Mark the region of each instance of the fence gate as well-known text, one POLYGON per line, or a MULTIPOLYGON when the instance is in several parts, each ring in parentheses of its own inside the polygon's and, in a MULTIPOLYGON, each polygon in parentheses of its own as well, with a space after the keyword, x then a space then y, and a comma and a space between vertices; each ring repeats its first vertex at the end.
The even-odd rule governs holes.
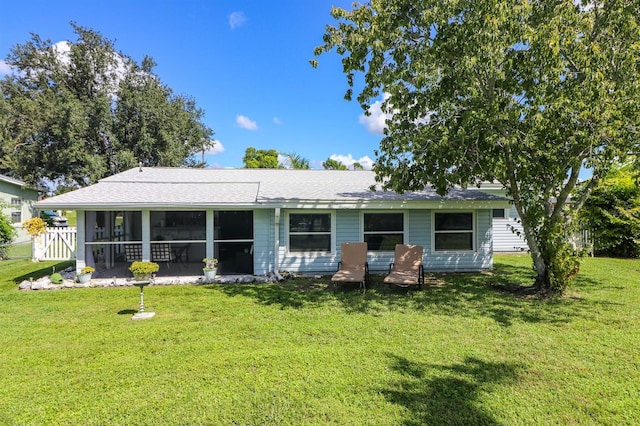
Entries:
POLYGON ((75 227, 71 228, 48 228, 46 233, 36 237, 34 240, 32 258, 37 261, 50 260, 72 260, 76 259, 77 236, 77 231, 75 227))

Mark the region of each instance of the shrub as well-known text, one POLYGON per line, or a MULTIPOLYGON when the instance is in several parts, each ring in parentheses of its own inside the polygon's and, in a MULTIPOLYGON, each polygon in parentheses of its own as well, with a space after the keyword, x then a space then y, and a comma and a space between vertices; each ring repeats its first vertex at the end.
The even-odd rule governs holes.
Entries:
POLYGON ((218 263, 218 259, 216 258, 205 258, 202 260, 205 264, 204 269, 214 269, 216 268, 218 263))
POLYGON ((0 259, 4 259, 6 257, 6 253, 8 246, 13 240, 17 234, 15 229, 12 225, 10 220, 4 215, 0 214, 0 259))
POLYGON ((90 274, 94 272, 95 270, 96 269, 90 266, 86 266, 81 270, 81 274, 90 274))
POLYGON ((25 221, 24 221, 22 225, 28 234, 33 237, 46 233, 47 224, 44 220, 39 217, 34 217, 25 221))
POLYGON ((159 266, 156 262, 142 261, 135 261, 130 265, 129 270, 134 274, 151 274, 156 272, 159 270, 159 266))
POLYGON ((50 277, 51 282, 55 284, 60 284, 63 282, 63 278, 61 274, 59 273, 53 273, 50 277))

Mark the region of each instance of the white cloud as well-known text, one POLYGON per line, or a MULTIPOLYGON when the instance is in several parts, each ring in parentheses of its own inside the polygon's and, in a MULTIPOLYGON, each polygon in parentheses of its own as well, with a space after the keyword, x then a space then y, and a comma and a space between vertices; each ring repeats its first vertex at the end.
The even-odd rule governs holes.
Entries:
POLYGON ((229 25, 232 31, 233 30, 243 25, 247 22, 248 18, 245 16, 244 12, 234 12, 229 15, 228 19, 229 21, 229 25))
POLYGON ((372 159, 367 156, 360 157, 359 159, 354 159, 351 154, 344 155, 338 154, 332 154, 329 158, 340 162, 350 168, 352 168, 353 164, 357 162, 362 165, 365 170, 371 170, 374 162, 372 159))
POLYGON ((364 125, 370 133, 381 135, 383 134, 386 127, 386 120, 391 118, 391 115, 382 111, 382 104, 391 96, 385 93, 382 100, 379 100, 373 103, 369 108, 370 115, 361 114, 359 118, 359 123, 364 125))
POLYGON ((67 41, 59 41, 52 46, 56 54, 57 58, 61 63, 65 65, 69 65, 70 61, 71 44, 67 41))
POLYGON ((253 131, 258 129, 258 126, 256 122, 243 115, 237 115, 236 118, 236 124, 240 127, 249 130, 253 131))
POLYGON ((274 117, 273 119, 273 123, 277 125, 279 125, 283 124, 282 120, 278 117, 274 117))
POLYGON ((215 145, 207 150, 206 152, 207 154, 216 155, 225 152, 225 149, 222 143, 218 140, 214 140, 215 145))
POLYGON ((0 60, 0 75, 4 75, 11 74, 13 71, 10 65, 3 60, 0 60))

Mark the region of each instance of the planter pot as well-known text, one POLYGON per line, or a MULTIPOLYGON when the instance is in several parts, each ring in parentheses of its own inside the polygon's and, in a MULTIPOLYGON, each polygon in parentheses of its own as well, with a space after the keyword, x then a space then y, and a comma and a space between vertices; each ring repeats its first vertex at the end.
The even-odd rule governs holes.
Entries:
POLYGON ((217 273, 217 269, 203 269, 203 272, 206 280, 214 280, 217 273))
POLYGON ((91 280, 92 274, 78 274, 77 277, 79 283, 85 284, 89 282, 91 280))
POLYGON ((134 280, 138 282, 145 281, 149 281, 151 277, 151 274, 144 274, 137 273, 139 274, 134 273, 134 280))

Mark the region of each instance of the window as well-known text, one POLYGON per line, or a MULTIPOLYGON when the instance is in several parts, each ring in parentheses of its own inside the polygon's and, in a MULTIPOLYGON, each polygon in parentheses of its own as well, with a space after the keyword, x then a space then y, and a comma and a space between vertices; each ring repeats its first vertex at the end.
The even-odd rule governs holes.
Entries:
POLYGON ((459 250, 473 250, 474 245, 473 236, 474 238, 473 213, 469 212, 451 213, 439 212, 434 214, 434 247, 436 251, 459 250))
POLYGON ((364 240, 368 245, 368 250, 373 251, 394 251, 396 244, 404 243, 404 217, 403 213, 364 213, 363 217, 364 227, 364 240))
POLYGON ((331 252, 332 228, 332 220, 331 213, 291 213, 289 216, 289 252, 315 252, 319 251, 326 252, 331 252))
POLYGON ((20 223, 22 222, 21 217, 21 211, 12 211, 11 214, 12 223, 20 223))
POLYGON ((21 198, 17 198, 13 197, 12 199, 11 197, 11 205, 14 206, 21 206, 22 204, 22 200, 21 198))
POLYGON ((492 217, 495 219, 504 219, 506 218, 506 214, 505 209, 493 209, 492 213, 492 217))

